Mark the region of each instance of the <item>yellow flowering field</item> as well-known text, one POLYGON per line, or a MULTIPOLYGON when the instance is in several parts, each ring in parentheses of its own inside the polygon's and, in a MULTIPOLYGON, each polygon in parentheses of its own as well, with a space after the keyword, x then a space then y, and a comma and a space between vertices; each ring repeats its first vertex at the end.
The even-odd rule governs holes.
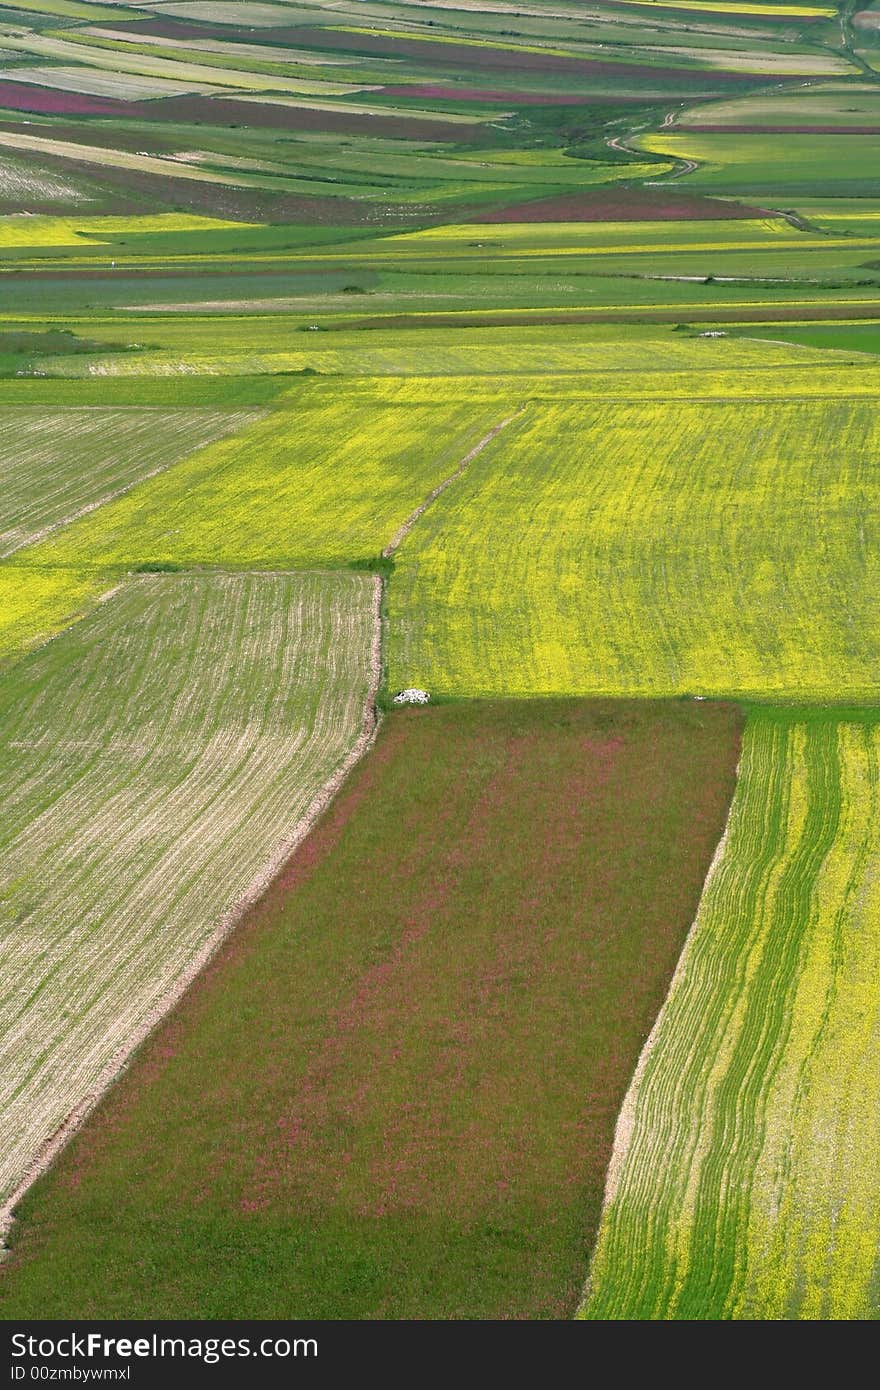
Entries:
POLYGON ((8 659, 58 632, 76 619, 103 592, 111 588, 113 581, 87 571, 36 567, 26 569, 0 562, 0 666, 8 659))
POLYGON ((442 696, 588 694, 649 696, 687 694, 847 700, 871 699, 880 691, 880 525, 875 480, 880 444, 880 412, 872 400, 797 400, 534 403, 476 459, 467 473, 421 520, 399 551, 390 596, 389 673, 393 687, 420 686, 442 696))
POLYGON ((498 421, 495 406, 446 403, 434 406, 350 406, 343 391, 323 393, 316 408, 276 410, 229 439, 217 441, 15 557, 15 564, 129 569, 144 564, 200 565, 262 568, 344 564, 377 556, 408 516, 498 421))
POLYGON ((182 213, 169 213, 123 217, 106 216, 100 217, 86 215, 79 217, 23 214, 13 214, 0 217, 0 250, 15 247, 57 247, 99 244, 110 236, 129 233, 202 232, 234 228, 239 224, 227 220, 182 213))

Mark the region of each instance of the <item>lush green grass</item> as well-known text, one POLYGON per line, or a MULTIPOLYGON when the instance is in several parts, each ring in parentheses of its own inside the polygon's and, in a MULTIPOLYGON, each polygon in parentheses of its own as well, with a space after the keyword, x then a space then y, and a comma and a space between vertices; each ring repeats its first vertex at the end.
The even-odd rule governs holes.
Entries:
POLYGON ((790 199, 800 194, 827 195, 832 188, 840 197, 852 193, 876 198, 880 166, 880 142, 873 135, 800 134, 711 134, 684 130, 641 137, 638 143, 647 152, 697 163, 699 167, 685 176, 683 187, 690 189, 790 199))
POLYGON ((815 348, 828 349, 852 353, 880 353, 880 323, 824 325, 814 327, 781 325, 773 328, 774 336, 780 336, 788 341, 815 348))
POLYGON ((3 804, 0 922, 4 945, 0 1093, 8 1120, 0 1147, 0 1207, 5 1202, 56 1130, 109 1077, 239 900, 279 856, 314 797, 350 753, 361 731, 371 663, 374 581, 367 575, 145 576, 133 581, 86 619, 6 671, 0 679, 0 782, 3 804))
MULTIPOLYGON (((428 511, 398 553, 390 598, 389 681, 393 688, 417 685, 442 695, 549 694, 725 694, 787 699, 876 698, 880 633, 873 555, 879 519, 871 480, 880 438, 873 399, 828 401, 811 394, 820 382, 804 370, 799 399, 779 373, 775 400, 749 401, 749 377, 742 382, 744 398, 733 406, 721 384, 715 401, 679 399, 688 388, 686 375, 647 382, 654 402, 535 403, 476 459, 463 479, 428 511)), ((711 384, 693 374, 691 390, 707 395, 711 384)), ((838 379, 843 390, 852 378, 844 369, 838 379)))
POLYGON ((751 716, 726 844, 717 861, 672 987, 621 1114, 585 1316, 600 1319, 876 1319, 880 1312, 875 1274, 878 1237, 877 1166, 880 1061, 876 1025, 876 982, 880 959, 877 874, 880 729, 875 714, 860 719, 796 713, 751 716))
POLYGON ((160 1029, 94 1119, 20 1209, 12 1258, 0 1267, 2 1316, 329 1317, 547 1317, 571 1315, 583 1280, 617 1108, 687 931, 731 795, 741 719, 735 708, 674 703, 496 703, 394 714, 335 806, 173 1017, 160 1029))

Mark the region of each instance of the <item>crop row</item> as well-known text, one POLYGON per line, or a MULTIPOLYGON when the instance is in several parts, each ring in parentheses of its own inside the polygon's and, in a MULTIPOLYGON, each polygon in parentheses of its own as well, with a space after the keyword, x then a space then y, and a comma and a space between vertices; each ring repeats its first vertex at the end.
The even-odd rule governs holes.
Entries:
POLYGON ((3 806, 0 908, 3 989, 0 1004, 0 1100, 5 1118, 0 1153, 0 1198, 8 1199, 55 1130, 102 1085, 259 875, 276 862, 320 789, 349 754, 361 730, 373 656, 374 582, 367 575, 296 576, 145 577, 132 582, 73 628, 10 668, 0 681, 0 784, 3 806))
POLYGON ((643 1055, 619 1122, 585 1316, 596 1319, 864 1319, 877 1317, 876 1256, 879 1234, 876 1155, 880 1138, 880 1045, 876 1024, 876 982, 880 965, 880 898, 877 869, 880 852, 880 725, 869 720, 754 714, 746 734, 740 778, 728 828, 666 1004, 643 1055))

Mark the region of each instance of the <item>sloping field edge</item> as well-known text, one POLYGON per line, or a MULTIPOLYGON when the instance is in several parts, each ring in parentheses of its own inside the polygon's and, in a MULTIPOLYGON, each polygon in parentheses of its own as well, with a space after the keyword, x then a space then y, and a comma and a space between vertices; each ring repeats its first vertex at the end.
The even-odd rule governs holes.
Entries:
POLYGON ((694 918, 685 940, 665 998, 641 1052, 617 1119, 606 1177, 603 1204, 596 1233, 596 1238, 580 1303, 575 1314, 575 1319, 582 1319, 592 1294, 593 1267, 601 1233, 604 1212, 614 1199, 635 1126, 635 1104, 641 1080, 649 1059, 652 1054, 669 1006, 669 1001, 682 972, 686 968, 699 917, 699 910, 707 891, 719 869, 726 851, 739 785, 742 766, 742 750, 737 764, 735 785, 723 831, 706 874, 694 918))
POLYGON ((325 783, 287 836, 223 919, 174 985, 153 1009, 135 1034, 114 1056, 100 1075, 95 1086, 79 1105, 75 1107, 45 1143, 20 1183, 0 1210, 0 1261, 8 1254, 7 1239, 15 1218, 15 1210, 31 1186, 44 1174, 67 1143, 80 1128, 113 1084, 127 1068, 133 1056, 163 1019, 179 1002, 251 905, 260 898, 292 853, 311 831, 347 778, 375 741, 381 721, 377 700, 382 667, 381 654, 382 625, 381 620, 382 582, 378 575, 374 580, 371 608, 372 638, 370 649, 370 678, 363 712, 361 733, 344 761, 325 783))

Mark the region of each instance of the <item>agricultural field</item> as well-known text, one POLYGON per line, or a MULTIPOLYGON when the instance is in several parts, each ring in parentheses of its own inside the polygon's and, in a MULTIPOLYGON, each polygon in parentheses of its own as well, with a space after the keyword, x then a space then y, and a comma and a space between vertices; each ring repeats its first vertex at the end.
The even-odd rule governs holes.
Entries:
POLYGON ((504 701, 393 714, 346 791, 169 1023, 156 1034, 93 1122, 29 1199, 0 1288, 1 1316, 138 1316, 147 1305, 159 1316, 560 1317, 574 1312, 598 1215, 614 1119, 646 1031, 663 997, 726 814, 739 744, 740 714, 724 705, 504 701))
POLYGON ((703 104, 682 112, 676 119, 676 126, 704 132, 769 133, 786 130, 792 133, 825 134, 843 133, 870 134, 880 129, 880 88, 869 84, 849 85, 828 83, 773 99, 749 97, 703 104))
POLYGON ((674 980, 620 1115, 585 1314, 589 1318, 876 1319, 878 1080, 876 989, 878 966, 878 726, 875 714, 794 712, 751 714, 729 826, 674 980))
MULTIPOLYGON (((837 367, 859 365, 852 392, 874 389, 870 362, 854 361, 852 354, 826 355, 797 344, 768 342, 766 328, 722 342, 701 340, 664 322, 659 327, 635 326, 632 334, 609 333, 606 318, 557 317, 565 332, 541 315, 521 316, 502 314, 503 342, 488 341, 479 323, 447 323, 443 315, 419 316, 407 324, 389 316, 366 331, 355 324, 326 334, 292 337, 280 316, 232 316, 237 333, 229 340, 215 318, 207 315, 151 317, 138 325, 140 337, 153 343, 131 350, 132 327, 93 322, 92 351, 36 357, 39 373, 62 379, 58 387, 76 399, 72 378, 80 377, 84 388, 93 391, 99 378, 110 391, 136 391, 144 380, 164 379, 166 395, 177 389, 191 390, 193 378, 228 380, 236 374, 266 378, 266 391, 291 403, 311 398, 317 385, 323 396, 375 389, 371 379, 381 378, 390 397, 415 404, 421 391, 440 392, 440 399, 449 399, 450 377, 481 399, 487 379, 538 394, 554 390, 553 379, 561 376, 581 394, 611 393, 620 396, 680 371, 690 394, 718 394, 740 382, 739 395, 753 379, 764 386, 754 394, 779 394, 783 380, 780 368, 816 368, 811 372, 793 371, 787 383, 795 396, 831 389, 837 367), (701 390, 711 376, 719 380, 719 391, 701 390), (94 347, 103 340, 104 349, 96 354, 94 347)), ((760 307, 776 332, 773 307, 765 301, 738 311, 733 324, 761 323, 760 307)), ((853 302, 846 317, 858 318, 859 302, 853 302)), ((74 333, 84 324, 70 319, 74 333)))
MULTIPOLYGON (((23 326, 53 322, 94 342, 94 350, 56 362, 49 350, 33 366, 53 375, 212 371, 230 374, 335 367, 343 335, 356 332, 364 349, 386 328, 397 349, 389 361, 400 375, 414 370, 400 329, 626 322, 700 323, 874 316, 880 276, 880 238, 875 204, 813 200, 797 224, 777 213, 722 199, 645 196, 644 201, 594 193, 524 205, 549 214, 552 220, 457 222, 413 233, 253 225, 184 214, 109 219, 65 216, 0 217, 0 264, 10 311, 23 326), (216 316, 247 321, 233 333, 216 331, 216 316)), ((550 334, 558 354, 579 338, 550 334)), ((429 340, 434 357, 450 335, 434 333, 429 340)), ((615 356, 621 358, 629 339, 619 334, 615 356)), ((500 346, 478 335, 489 356, 500 346)))
POLYGON ((0 557, 6 557, 37 541, 80 516, 91 513, 151 476, 156 476, 190 452, 226 434, 240 431, 254 418, 255 412, 224 412, 205 410, 114 409, 94 406, 48 413, 42 407, 8 406, 3 413, 4 429, 0 450, 0 557))
POLYGON ((880 166, 880 149, 872 134, 823 133, 709 133, 690 131, 644 136, 639 143, 644 152, 681 161, 686 173, 686 187, 699 191, 754 197, 775 196, 790 200, 792 196, 833 189, 840 196, 876 197, 880 166))
POLYGON ((111 593, 116 581, 92 571, 40 568, 16 568, 0 563, 0 670, 12 658, 54 636, 89 610, 101 596, 111 593))
POLYGON ((880 353, 880 324, 876 323, 866 324, 843 324, 831 326, 822 324, 813 328, 803 327, 782 330, 790 341, 826 350, 865 353, 880 353))
POLYGON ((454 472, 458 464, 499 422, 494 405, 457 406, 453 403, 357 406, 334 389, 309 408, 275 410, 237 434, 194 453, 168 473, 157 473, 150 481, 95 510, 16 558, 20 566, 129 571, 146 565, 209 566, 244 569, 335 567, 376 558, 427 494, 454 472))
POLYGON ((878 1068, 872 1029, 880 660, 880 12, 875 5, 718 0, 16 0, 0 9, 0 962, 0 1316, 423 1319, 856 1320, 880 1317, 873 1260, 878 1068))
POLYGON ((872 392, 864 399, 833 399, 805 372, 777 374, 775 398, 728 403, 727 380, 691 378, 698 399, 686 400, 684 375, 647 378, 653 401, 639 400, 640 379, 605 401, 535 403, 476 459, 459 486, 423 519, 399 550, 390 594, 389 668, 392 687, 418 686, 448 696, 585 694, 709 696, 864 701, 877 699, 880 628, 874 554, 879 516, 870 481, 880 440, 880 421, 872 392), (528 546, 511 547, 510 535, 528 535, 528 546), (822 542, 804 548, 804 529, 822 542))
POLYGON ((87 618, 0 676, 3 742, 0 766, 4 803, 2 896, 4 988, 0 1085, 7 1124, 0 1160, 0 1203, 7 1204, 59 1126, 84 1108, 182 983, 236 908, 282 858, 326 781, 346 761, 362 732, 374 641, 374 580, 354 575, 148 576, 131 581, 87 618))

